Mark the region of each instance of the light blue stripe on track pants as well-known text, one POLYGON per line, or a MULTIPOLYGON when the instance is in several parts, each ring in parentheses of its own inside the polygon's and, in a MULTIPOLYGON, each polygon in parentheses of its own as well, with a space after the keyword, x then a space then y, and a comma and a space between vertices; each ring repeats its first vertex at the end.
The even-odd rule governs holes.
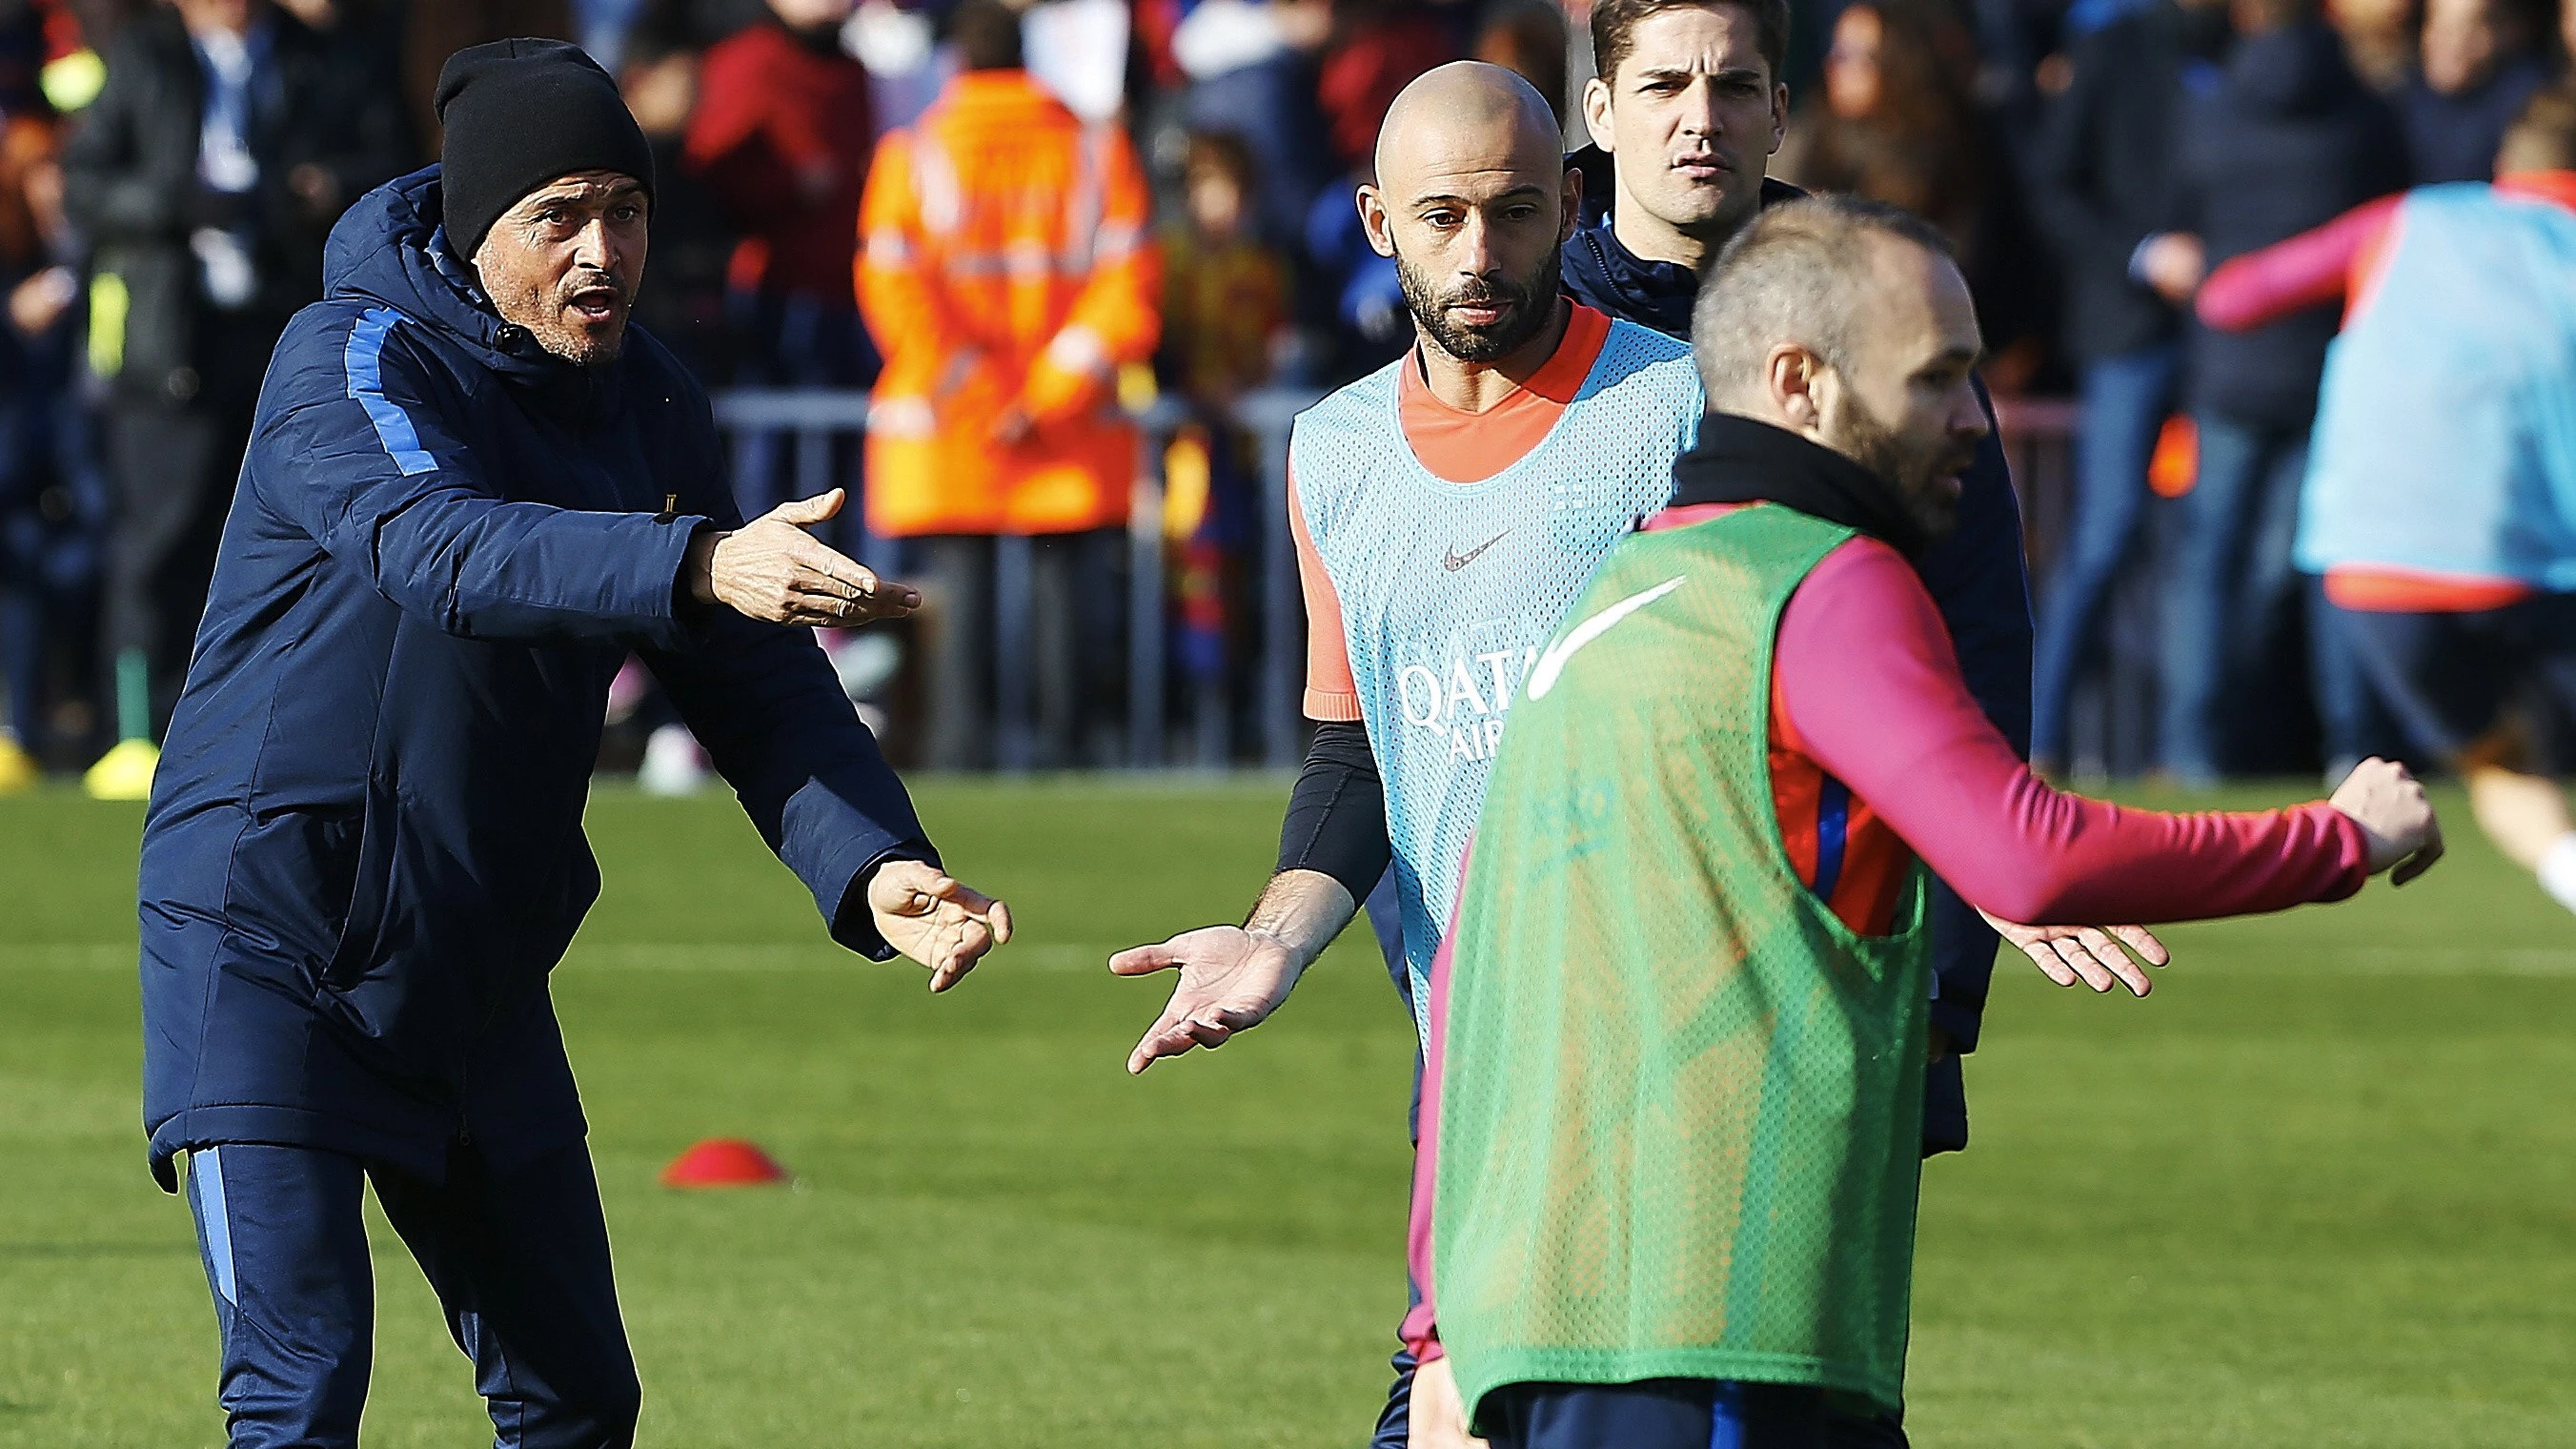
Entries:
POLYGON ((367 1182, 436 1291, 495 1425, 497 1449, 628 1449, 641 1394, 616 1303, 606 1234, 586 1145, 575 1142, 497 1176, 470 1152, 454 1153, 445 1182, 431 1183, 381 1164, 314 1149, 248 1144, 200 1148, 190 1154, 187 1193, 223 1337, 220 1395, 234 1449, 354 1449, 371 1368, 375 1293, 361 1202, 367 1182))

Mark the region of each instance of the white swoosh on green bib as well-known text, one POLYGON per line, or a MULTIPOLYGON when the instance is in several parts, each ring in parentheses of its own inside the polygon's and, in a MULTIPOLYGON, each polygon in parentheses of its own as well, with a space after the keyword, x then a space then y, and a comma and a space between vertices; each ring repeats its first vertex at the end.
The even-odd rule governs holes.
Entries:
POLYGON ((1685 576, 1677 576, 1654 587, 1616 602, 1570 629, 1564 637, 1549 646, 1538 659, 1529 677, 1528 698, 1533 700, 1543 697, 1553 688, 1565 665, 1574 653, 1593 642, 1626 617, 1680 587, 1685 581, 1685 576))

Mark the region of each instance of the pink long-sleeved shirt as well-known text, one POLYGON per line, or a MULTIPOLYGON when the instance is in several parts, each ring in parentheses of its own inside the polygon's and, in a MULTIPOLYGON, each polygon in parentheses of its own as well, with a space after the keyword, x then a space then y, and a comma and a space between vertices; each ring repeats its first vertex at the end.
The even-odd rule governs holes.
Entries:
MULTIPOLYGON (((1969 694, 1936 606, 1910 565, 1893 548, 1864 536, 1840 545, 1811 571, 1784 608, 1775 645, 1770 739, 1776 801, 1784 765, 1809 767, 1847 788, 1854 803, 1845 847, 1846 873, 1876 853, 1914 851, 1962 897, 2004 919, 2029 922, 2174 921, 2255 913, 2350 896, 2366 879, 2368 843, 2358 823, 2323 802, 2264 812, 2169 814, 2118 806, 2057 791, 2032 774, 1969 694)), ((1423 1301, 1407 1318, 1404 1337, 1424 1358, 1439 1356, 1431 1265, 1431 1218, 1452 934, 1436 955, 1408 1252, 1423 1301)), ((1648 528, 1688 527, 1738 506, 1720 504, 1668 510, 1648 528)), ((1902 869, 1870 872, 1901 889, 1902 869)), ((1783 811, 1784 840, 1799 828, 1783 811)))

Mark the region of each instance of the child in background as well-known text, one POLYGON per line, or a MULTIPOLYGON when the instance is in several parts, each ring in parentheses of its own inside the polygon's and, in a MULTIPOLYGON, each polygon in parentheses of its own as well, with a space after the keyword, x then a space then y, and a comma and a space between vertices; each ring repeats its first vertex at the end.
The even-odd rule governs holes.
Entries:
POLYGON ((1286 265, 1254 238, 1249 206, 1255 183, 1251 154, 1244 141, 1230 133, 1198 133, 1190 139, 1184 165, 1184 218, 1164 231, 1162 244, 1165 261, 1164 342, 1166 380, 1198 406, 1223 413, 1239 395, 1267 381, 1288 328, 1286 265))
POLYGON ((1184 161, 1185 214, 1161 236, 1165 267, 1163 380, 1189 403, 1194 420, 1178 430, 1166 458, 1165 526, 1178 619, 1173 635, 1176 664, 1199 698, 1199 764, 1225 764, 1230 732, 1223 696, 1232 639, 1244 618, 1248 575, 1241 563, 1254 545, 1253 465, 1248 441, 1233 424, 1232 408, 1242 395, 1268 382, 1290 337, 1286 263, 1254 238, 1251 206, 1256 180, 1250 148, 1230 132, 1193 135, 1184 161))

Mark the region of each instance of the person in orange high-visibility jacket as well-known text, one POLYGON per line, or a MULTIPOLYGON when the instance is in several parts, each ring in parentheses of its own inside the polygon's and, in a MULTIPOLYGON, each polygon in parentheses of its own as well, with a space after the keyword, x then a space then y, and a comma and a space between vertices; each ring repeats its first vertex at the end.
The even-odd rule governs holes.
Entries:
POLYGON ((1136 466, 1137 432, 1116 404, 1118 367, 1150 358, 1158 336, 1159 265, 1149 239, 1150 191, 1130 142, 1114 125, 1085 125, 1021 70, 1016 23, 976 25, 976 5, 960 9, 957 29, 966 67, 915 125, 889 132, 881 142, 863 196, 857 282, 861 309, 886 361, 874 392, 868 440, 868 520, 880 536, 1073 532, 1124 525, 1136 466))
POLYGON ((1108 762, 1118 697, 1121 592, 1114 584, 1138 461, 1138 433, 1117 404, 1118 369, 1150 358, 1158 337, 1159 262, 1149 238, 1150 192, 1130 142, 1114 125, 1087 125, 1039 88, 1022 67, 1018 16, 997 0, 965 0, 951 23, 964 68, 916 123, 881 141, 862 200, 859 306, 885 360, 873 397, 866 448, 868 524, 877 535, 916 539, 921 580, 937 605, 929 622, 929 763, 963 770, 993 765, 995 535, 1035 535, 1029 592, 1036 733, 1030 755, 1000 762, 1056 767, 1108 762))

